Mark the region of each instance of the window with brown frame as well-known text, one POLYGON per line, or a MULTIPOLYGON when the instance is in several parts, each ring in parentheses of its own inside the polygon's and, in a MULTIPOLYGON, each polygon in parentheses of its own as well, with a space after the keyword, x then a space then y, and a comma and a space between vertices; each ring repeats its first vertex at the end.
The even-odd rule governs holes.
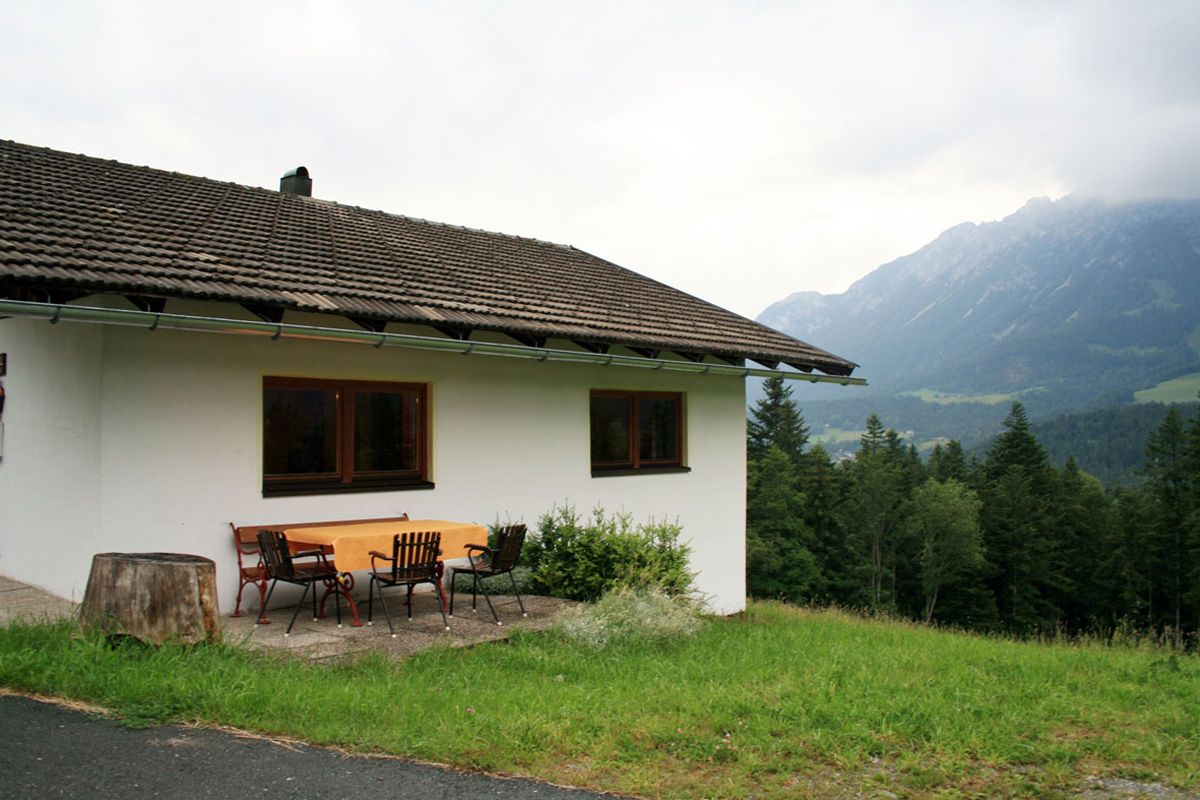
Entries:
POLYGON ((426 385, 418 384, 265 377, 263 387, 263 495, 364 491, 432 487, 428 479, 428 421, 426 385))
POLYGON ((637 471, 682 469, 684 459, 683 394, 675 393, 593 390, 590 404, 591 462, 593 474, 607 474, 637 471))

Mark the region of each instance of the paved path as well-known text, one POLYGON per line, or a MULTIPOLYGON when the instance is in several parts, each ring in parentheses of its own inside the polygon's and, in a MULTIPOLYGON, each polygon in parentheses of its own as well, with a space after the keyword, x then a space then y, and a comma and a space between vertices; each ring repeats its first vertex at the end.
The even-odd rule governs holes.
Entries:
POLYGON ((350 757, 328 750, 300 745, 289 746, 214 730, 167 726, 132 731, 113 722, 51 704, 20 697, 0 696, 0 800, 67 797, 100 800, 167 798, 174 800, 272 798, 335 800, 469 800, 473 798, 507 798, 511 800, 592 800, 611 796, 556 787, 527 780, 497 778, 386 758, 350 757))
POLYGON ((0 575, 0 626, 16 620, 43 621, 69 617, 75 613, 76 605, 71 602, 2 575, 0 575))

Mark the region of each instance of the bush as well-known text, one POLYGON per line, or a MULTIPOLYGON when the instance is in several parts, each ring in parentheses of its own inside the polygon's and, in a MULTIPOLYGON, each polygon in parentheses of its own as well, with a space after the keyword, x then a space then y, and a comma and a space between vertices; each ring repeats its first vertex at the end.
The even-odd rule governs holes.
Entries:
POLYGON ((594 510, 590 519, 583 523, 573 507, 568 504, 553 508, 539 519, 538 532, 527 541, 522 561, 532 569, 532 582, 539 593, 573 600, 594 601, 616 586, 637 587, 658 586, 668 595, 684 595, 691 591, 694 574, 688 571, 689 547, 678 540, 682 531, 678 523, 654 520, 635 526, 629 514, 608 515, 601 507, 594 510))
POLYGON ((683 595, 670 595, 660 587, 652 586, 632 587, 620 586, 608 592, 595 605, 583 606, 562 614, 556 623, 556 628, 571 641, 587 647, 598 648, 641 640, 661 640, 694 634, 702 624, 702 617, 696 602, 683 595))

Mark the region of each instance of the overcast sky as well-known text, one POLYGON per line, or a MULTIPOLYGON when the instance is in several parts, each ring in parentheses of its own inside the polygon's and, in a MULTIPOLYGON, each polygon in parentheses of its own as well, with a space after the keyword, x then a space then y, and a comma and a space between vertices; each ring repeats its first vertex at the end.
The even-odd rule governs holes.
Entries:
POLYGON ((363 2, 0 2, 0 138, 275 189, 281 174, 301 163, 311 169, 315 195, 347 204, 568 243, 752 317, 794 291, 840 292, 876 266, 920 247, 957 222, 1001 219, 1035 196, 1072 193, 1112 197, 1200 195, 1200 2, 774 2, 363 2))

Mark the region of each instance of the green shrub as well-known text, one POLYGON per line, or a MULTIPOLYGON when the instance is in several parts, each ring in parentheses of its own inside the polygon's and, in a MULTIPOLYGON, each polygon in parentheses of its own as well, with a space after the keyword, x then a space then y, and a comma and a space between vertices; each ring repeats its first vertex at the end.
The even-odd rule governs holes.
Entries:
POLYGON ((652 586, 631 587, 619 586, 605 594, 594 605, 582 606, 562 614, 556 622, 556 628, 571 641, 587 647, 598 648, 641 640, 659 640, 692 635, 700 628, 702 621, 700 609, 691 598, 681 595, 670 595, 660 587, 652 586))
POLYGON ((609 514, 597 507, 588 521, 582 521, 573 506, 554 507, 539 519, 538 530, 527 542, 522 561, 532 569, 532 582, 540 593, 569 599, 588 601, 597 600, 608 590, 618 586, 638 587, 659 586, 669 595, 684 595, 691 591, 694 574, 688 570, 689 547, 679 541, 682 530, 679 523, 653 520, 635 526, 631 514, 609 514))

